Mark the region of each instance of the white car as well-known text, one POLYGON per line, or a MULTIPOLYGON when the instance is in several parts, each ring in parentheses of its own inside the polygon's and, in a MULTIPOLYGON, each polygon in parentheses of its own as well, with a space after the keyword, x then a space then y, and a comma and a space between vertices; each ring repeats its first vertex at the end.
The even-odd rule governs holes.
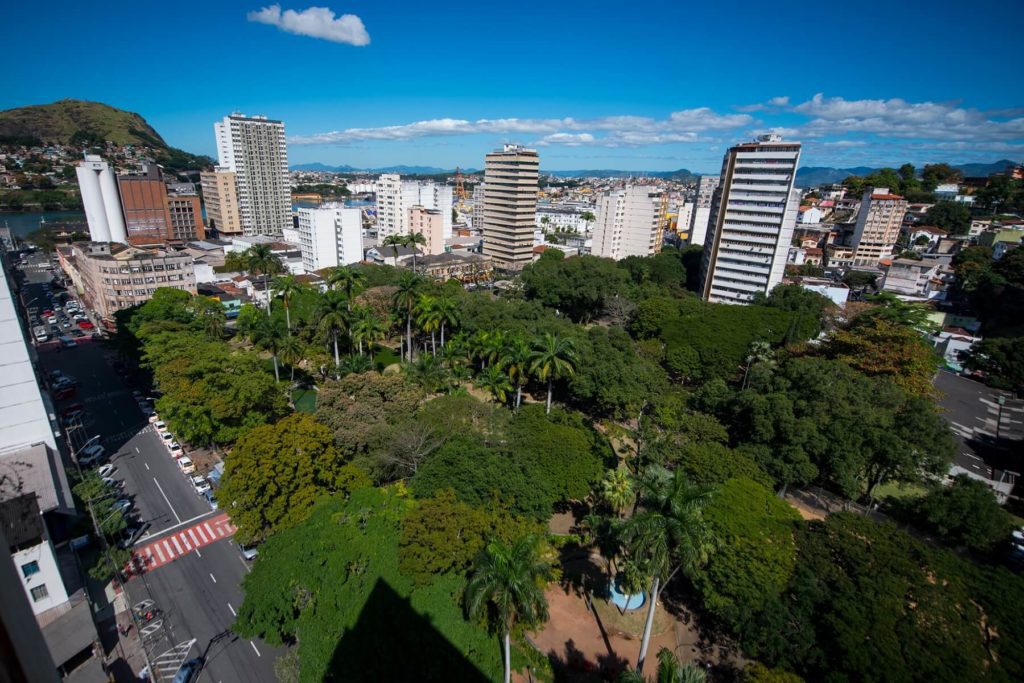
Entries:
POLYGON ((166 445, 174 441, 174 437, 169 431, 161 430, 159 432, 161 438, 166 445))
POLYGON ((78 455, 78 461, 80 465, 89 466, 97 463, 103 459, 105 455, 105 448, 99 444, 94 444, 87 447, 78 455))
POLYGON ((165 422, 161 420, 157 419, 153 424, 154 428, 160 433, 164 433, 167 432, 167 426, 165 422))
POLYGON ((102 478, 110 477, 117 469, 116 465, 110 464, 105 464, 97 469, 97 474, 102 478))
POLYGON ((195 472, 195 466, 191 459, 186 456, 183 456, 176 461, 179 467, 184 474, 191 474, 195 472))
POLYGON ((211 488, 209 482, 202 476, 197 475, 189 477, 193 487, 197 494, 201 495, 210 490, 211 488))
POLYGON ((173 458, 177 458, 181 457, 185 454, 179 443, 173 441, 168 445, 168 449, 173 458))
POLYGON ((110 487, 119 489, 124 487, 125 485, 124 481, 120 480, 116 480, 110 477, 103 477, 102 482, 106 485, 110 487))

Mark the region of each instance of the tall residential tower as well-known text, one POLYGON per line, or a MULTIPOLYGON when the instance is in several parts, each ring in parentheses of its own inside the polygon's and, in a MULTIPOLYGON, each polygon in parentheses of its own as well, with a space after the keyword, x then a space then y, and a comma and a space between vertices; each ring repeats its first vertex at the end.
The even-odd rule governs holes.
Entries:
POLYGON ((235 172, 241 226, 245 235, 279 235, 283 229, 292 227, 287 154, 284 123, 262 116, 249 117, 235 113, 214 124, 220 170, 235 172))
POLYGON ((801 147, 799 142, 784 142, 779 135, 763 135, 753 142, 740 144, 729 149, 724 157, 719 186, 714 195, 702 261, 702 296, 707 301, 730 303, 749 303, 757 293, 768 294, 782 280, 799 204, 799 194, 793 187, 801 147))
POLYGON ((880 259, 893 255, 908 204, 902 196, 891 194, 888 188, 870 188, 864 193, 860 206, 853 237, 853 266, 877 266, 880 259))
POLYGON ((623 189, 605 193, 597 201, 597 214, 593 236, 592 255, 620 260, 629 256, 647 256, 657 253, 661 247, 663 223, 662 203, 663 195, 653 187, 631 185, 623 189))
POLYGON ((698 183, 696 201, 691 216, 691 221, 689 225, 689 236, 688 243, 692 245, 703 245, 705 241, 708 227, 713 197, 721 179, 716 176, 701 176, 698 183))
POLYGON ((503 149, 486 154, 483 225, 484 254, 491 256, 497 266, 510 270, 519 270, 532 261, 539 177, 539 156, 537 152, 518 145, 506 144, 503 149))

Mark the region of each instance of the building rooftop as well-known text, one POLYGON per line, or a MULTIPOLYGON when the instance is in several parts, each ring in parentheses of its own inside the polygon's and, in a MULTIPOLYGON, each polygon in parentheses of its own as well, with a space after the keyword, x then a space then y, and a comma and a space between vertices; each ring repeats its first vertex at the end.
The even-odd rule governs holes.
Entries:
POLYGON ((74 504, 67 476, 58 453, 42 443, 38 443, 21 450, 0 454, 0 478, 3 478, 3 484, 0 488, 0 499, 4 499, 10 491, 15 490, 19 493, 33 493, 37 499, 39 508, 44 513, 54 510, 65 511, 74 511, 74 504))
POLYGON ((40 510, 34 495, 30 493, 25 493, 0 501, 0 526, 10 548, 36 544, 44 535, 44 526, 40 510))

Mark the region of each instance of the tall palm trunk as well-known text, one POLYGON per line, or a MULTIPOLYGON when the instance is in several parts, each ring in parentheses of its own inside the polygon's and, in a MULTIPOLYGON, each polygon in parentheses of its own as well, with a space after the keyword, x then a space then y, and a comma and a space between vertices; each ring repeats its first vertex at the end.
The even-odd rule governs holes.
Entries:
POLYGON ((290 308, 287 301, 285 301, 286 318, 286 322, 287 328, 289 332, 291 331, 290 316, 290 308))
POLYGON ((553 378, 549 377, 548 382, 547 392, 546 409, 546 413, 550 414, 552 404, 553 382, 553 378))
POLYGON ((407 361, 411 363, 413 360, 413 349, 411 336, 411 309, 407 314, 407 350, 408 356, 407 361))
POLYGON ((340 367, 340 359, 338 347, 338 335, 336 329, 333 333, 333 346, 336 369, 340 367))
POLYGON ((503 679, 504 683, 510 683, 510 631, 506 629, 503 640, 504 660, 504 674, 503 679))
POLYGON ((360 356, 364 355, 363 354, 363 346, 362 339, 361 337, 358 341, 358 351, 360 356))
POLYGON ((521 405, 522 393, 522 384, 517 383, 517 387, 516 400, 515 405, 516 411, 517 413, 521 405))
POLYGON ((432 356, 436 356, 436 339, 435 332, 432 328, 431 333, 431 350, 432 356))
POLYGON ((443 320, 440 329, 440 340, 441 348, 443 349, 445 345, 445 324, 443 320))
POLYGON ((278 361, 276 353, 272 354, 274 367, 275 377, 276 382, 280 382, 278 361))
POLYGON ((656 576, 653 580, 649 597, 650 599, 649 607, 642 639, 636 672, 642 673, 649 645, 650 639, 660 586, 660 579, 656 576))

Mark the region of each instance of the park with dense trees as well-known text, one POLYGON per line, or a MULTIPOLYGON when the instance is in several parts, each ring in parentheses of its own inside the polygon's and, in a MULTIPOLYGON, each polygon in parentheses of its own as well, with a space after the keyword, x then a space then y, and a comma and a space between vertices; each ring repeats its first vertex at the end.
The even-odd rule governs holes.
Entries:
MULTIPOLYGON (((272 255, 255 248, 234 264, 271 287, 270 307, 246 306, 230 325, 215 302, 170 289, 118 316, 117 348, 153 381, 160 417, 190 446, 214 446, 227 454, 218 500, 238 528, 239 540, 262 543, 233 629, 289 648, 277 667, 286 680, 495 680, 527 667, 538 680, 557 680, 556 663, 526 640, 549 620, 545 588, 575 580, 560 559, 575 548, 603 558, 604 572, 661 597, 637 639, 622 681, 687 667, 651 645, 651 619, 690 613, 704 636, 743 655, 751 663, 731 681, 1018 680, 1024 675, 1024 580, 999 566, 1011 528, 990 494, 963 482, 942 486, 955 444, 930 387, 938 361, 921 338, 921 310, 879 297, 846 321, 823 298, 788 284, 746 306, 708 304, 693 293, 693 251, 670 249, 647 259, 564 258, 546 253, 503 292, 428 281, 411 270, 376 266, 343 267, 328 273, 323 292, 284 275, 272 255), (897 524, 847 512, 808 521, 791 506, 787 493, 807 485, 891 514, 897 524), (897 505, 884 491, 913 486, 925 494, 897 505), (570 533, 552 533, 553 517, 572 519, 570 533), (315 406, 297 400, 303 392, 315 395, 315 406)), ((1014 263, 972 266, 977 287, 1019 288, 1014 263)), ((1012 351, 991 349, 984 362, 1013 363, 1012 351)))

